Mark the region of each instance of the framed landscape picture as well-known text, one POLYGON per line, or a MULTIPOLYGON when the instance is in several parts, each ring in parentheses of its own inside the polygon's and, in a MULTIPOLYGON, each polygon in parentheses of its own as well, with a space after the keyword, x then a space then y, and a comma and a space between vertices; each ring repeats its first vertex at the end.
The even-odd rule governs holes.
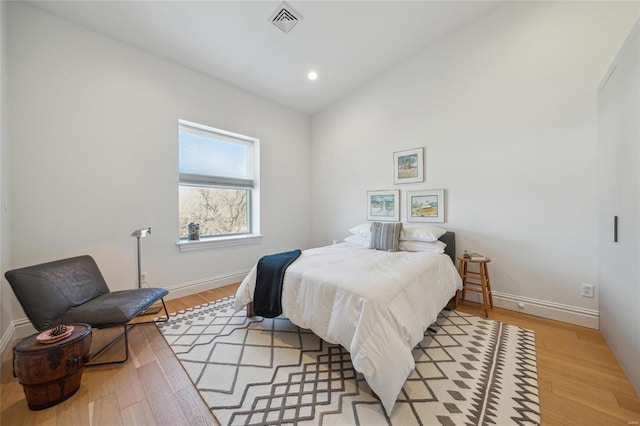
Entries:
POLYGON ((400 221, 399 205, 400 201, 400 190, 392 190, 388 191, 367 191, 367 218, 371 221, 400 221))
POLYGON ((407 191, 407 222, 445 222, 445 208, 444 189, 440 190, 407 191))
POLYGON ((394 153, 394 184, 422 182, 424 181, 424 148, 417 148, 409 150, 397 152, 394 153))

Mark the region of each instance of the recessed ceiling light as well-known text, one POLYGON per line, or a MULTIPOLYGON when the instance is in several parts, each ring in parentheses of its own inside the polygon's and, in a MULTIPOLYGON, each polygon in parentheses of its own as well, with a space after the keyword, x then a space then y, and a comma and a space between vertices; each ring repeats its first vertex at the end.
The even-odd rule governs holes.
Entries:
POLYGON ((312 70, 311 72, 310 70, 307 76, 309 80, 313 81, 317 79, 318 77, 318 76, 317 72, 312 70))

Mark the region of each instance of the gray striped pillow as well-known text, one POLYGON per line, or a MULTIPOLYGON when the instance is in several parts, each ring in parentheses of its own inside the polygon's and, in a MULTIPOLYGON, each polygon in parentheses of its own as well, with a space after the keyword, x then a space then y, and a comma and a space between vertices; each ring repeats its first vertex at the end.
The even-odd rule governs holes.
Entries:
POLYGON ((373 222, 371 225, 371 238, 370 249, 383 250, 393 252, 398 251, 399 247, 399 239, 402 228, 402 223, 389 223, 373 222))

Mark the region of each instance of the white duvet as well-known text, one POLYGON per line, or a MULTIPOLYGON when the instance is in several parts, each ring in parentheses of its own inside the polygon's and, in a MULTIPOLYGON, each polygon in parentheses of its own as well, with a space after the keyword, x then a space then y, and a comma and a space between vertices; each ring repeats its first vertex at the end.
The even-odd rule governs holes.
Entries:
MULTIPOLYGON (((354 368, 363 374, 370 387, 379 397, 386 411, 390 414, 400 391, 410 373, 415 367, 412 349, 421 341, 428 326, 435 322, 437 315, 461 286, 461 280, 451 260, 447 255, 421 252, 390 252, 373 250, 345 243, 306 250, 285 272, 282 299, 283 315, 299 326, 311 330, 325 341, 341 345, 350 352, 354 368)), ((236 293, 235 308, 238 312, 253 299, 257 264, 242 282, 236 293)))

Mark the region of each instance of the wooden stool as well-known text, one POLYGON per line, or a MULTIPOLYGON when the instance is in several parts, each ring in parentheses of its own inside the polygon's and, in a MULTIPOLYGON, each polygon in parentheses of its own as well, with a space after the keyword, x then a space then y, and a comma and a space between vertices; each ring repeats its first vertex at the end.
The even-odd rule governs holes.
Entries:
POLYGON ((488 318, 488 309, 489 305, 493 310, 493 304, 491 286, 487 265, 490 261, 490 257, 483 260, 472 260, 463 256, 457 256, 459 263, 458 270, 462 280, 462 290, 456 293, 456 306, 459 302, 460 295, 461 293, 461 300, 465 300, 466 291, 470 291, 482 293, 483 299, 483 307, 484 313, 488 318), (467 268, 470 263, 477 264, 479 268, 478 272, 471 271, 467 268), (467 286, 476 286, 480 288, 471 287, 471 288, 467 286), (469 281, 470 279, 475 281, 469 281))

